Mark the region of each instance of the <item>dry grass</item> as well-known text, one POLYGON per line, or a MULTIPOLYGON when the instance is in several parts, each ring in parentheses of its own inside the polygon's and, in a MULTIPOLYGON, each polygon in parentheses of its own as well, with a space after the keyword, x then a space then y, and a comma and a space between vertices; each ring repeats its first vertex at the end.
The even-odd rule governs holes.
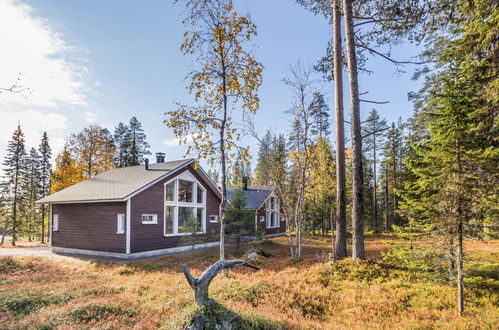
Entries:
MULTIPOLYGON (((455 308, 455 289, 435 276, 434 272, 411 270, 375 262, 354 263, 346 259, 335 265, 318 263, 319 252, 328 249, 330 242, 327 238, 305 239, 304 260, 296 261, 289 258, 285 238, 276 238, 269 242, 253 243, 276 255, 272 258, 257 260, 263 270, 257 272, 247 269, 232 270, 227 277, 218 276, 211 285, 211 295, 227 308, 237 313, 257 328, 300 328, 323 329, 348 328, 495 328, 499 321, 498 292, 497 264, 499 260, 499 242, 468 242, 467 246, 474 261, 466 266, 475 268, 472 280, 467 287, 468 302, 466 316, 458 318, 455 308)), ((193 294, 181 272, 181 263, 187 263, 195 275, 199 275, 203 269, 217 259, 217 247, 207 250, 164 257, 125 265, 65 258, 0 258, 0 328, 126 328, 145 329, 160 328, 170 329, 184 325, 196 309, 193 305, 193 294)), ((379 259, 382 252, 392 247, 407 244, 392 234, 368 239, 366 246, 370 260, 379 259)))

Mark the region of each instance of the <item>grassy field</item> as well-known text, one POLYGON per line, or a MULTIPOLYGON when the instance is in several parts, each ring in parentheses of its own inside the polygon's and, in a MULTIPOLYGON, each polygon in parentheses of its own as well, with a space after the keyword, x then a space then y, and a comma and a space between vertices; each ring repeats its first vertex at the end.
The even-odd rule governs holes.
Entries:
MULTIPOLYGON (((323 329, 346 328, 496 328, 499 321, 499 242, 467 242, 468 255, 466 288, 467 300, 465 317, 458 318, 455 306, 455 288, 442 279, 437 260, 424 255, 421 261, 411 261, 407 253, 418 253, 419 250, 394 250, 382 259, 382 253, 408 244, 392 234, 367 238, 366 247, 369 260, 365 262, 340 261, 335 264, 322 263, 323 251, 327 251, 331 243, 325 238, 309 238, 305 240, 304 257, 301 261, 290 259, 285 238, 250 243, 252 247, 262 247, 276 257, 256 260, 262 270, 234 269, 226 277, 218 276, 211 285, 211 296, 221 303, 219 307, 228 313, 235 312, 247 328, 300 328, 323 329)), ((187 263, 195 276, 199 275, 204 268, 217 259, 218 248, 170 256, 129 264, 116 264, 63 257, 0 258, 0 328, 31 328, 36 329, 65 328, 128 328, 145 329, 158 328, 171 329, 186 326, 196 309, 193 303, 193 294, 181 271, 181 263, 187 263)))

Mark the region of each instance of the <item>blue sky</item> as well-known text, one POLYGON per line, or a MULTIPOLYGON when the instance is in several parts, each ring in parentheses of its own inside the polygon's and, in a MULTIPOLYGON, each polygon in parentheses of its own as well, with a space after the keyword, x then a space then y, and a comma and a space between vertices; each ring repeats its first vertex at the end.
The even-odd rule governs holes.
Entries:
MULTIPOLYGON (((71 1, 49 0, 0 0, 0 12, 9 13, 10 24, 20 24, 18 29, 12 29, 15 37, 0 37, 0 48, 9 44, 7 55, 0 51, 0 86, 15 80, 17 71, 23 74, 22 84, 32 88, 31 95, 25 96, 0 94, 0 116, 2 131, 0 135, 0 155, 3 159, 5 145, 18 120, 26 128, 28 145, 36 145, 42 130, 48 130, 56 152, 61 150, 65 137, 93 122, 111 128, 121 121, 126 121, 134 115, 143 123, 152 152, 163 151, 169 160, 183 157, 185 148, 177 146, 173 135, 163 124, 164 112, 173 108, 173 101, 190 101, 185 87, 188 83, 185 78, 193 59, 180 54, 179 49, 184 29, 181 23, 182 5, 166 0, 133 1, 129 0, 87 0, 71 1)), ((254 42, 256 58, 265 65, 263 84, 260 91, 261 106, 254 119, 256 127, 262 135, 268 127, 277 132, 285 132, 290 124, 284 113, 291 105, 291 93, 280 80, 287 75, 289 65, 298 62, 314 65, 324 53, 331 34, 331 27, 322 17, 311 14, 291 0, 235 0, 238 10, 250 13, 258 27, 258 35, 254 42)), ((373 74, 360 76, 361 92, 369 91, 369 98, 390 101, 387 105, 376 105, 382 117, 394 122, 400 116, 406 118, 412 114, 412 105, 407 99, 407 93, 419 89, 420 83, 411 80, 412 67, 407 67, 407 74, 397 75, 393 65, 380 58, 372 58, 368 64, 373 74)), ((394 50, 394 56, 404 58, 416 55, 417 49, 409 44, 394 50)), ((332 83, 326 82, 323 87, 332 108, 332 83)), ((361 104, 363 117, 373 108, 373 104, 361 104)), ((257 151, 254 142, 246 139, 245 143, 251 144, 253 153, 257 151)), ((345 95, 346 117, 348 116, 348 95, 345 95)), ((9 24, 4 20, 0 18, 0 25, 9 24)))

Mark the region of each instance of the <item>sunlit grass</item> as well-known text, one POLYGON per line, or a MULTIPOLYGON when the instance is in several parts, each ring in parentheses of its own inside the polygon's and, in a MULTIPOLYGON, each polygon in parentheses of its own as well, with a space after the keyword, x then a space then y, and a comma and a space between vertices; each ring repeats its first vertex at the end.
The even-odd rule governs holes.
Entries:
MULTIPOLYGON (((494 328, 499 322, 499 279, 499 242, 467 242, 469 261, 466 266, 468 277, 466 284, 467 301, 465 317, 458 318, 455 307, 456 291, 436 269, 395 262, 405 251, 382 259, 381 254, 391 248, 408 248, 408 243, 394 236, 385 234, 369 238, 366 245, 369 262, 356 262, 346 259, 335 264, 319 262, 318 251, 328 250, 331 244, 329 238, 306 238, 303 261, 290 259, 285 238, 276 238, 269 242, 251 244, 261 246, 276 257, 259 259, 255 262, 263 268, 258 272, 248 269, 231 270, 227 277, 218 276, 210 286, 211 296, 219 302, 218 311, 228 317, 237 317, 242 325, 264 328, 312 328, 319 329, 342 328, 494 328)), ((196 277, 217 258, 217 247, 206 250, 169 256, 128 264, 118 264, 69 258, 29 257, 0 259, 0 328, 130 328, 143 329, 160 327, 167 329, 183 327, 197 309, 193 305, 193 294, 181 271, 181 263, 187 263, 196 277)), ((236 251, 228 251, 233 255, 237 255, 236 251)))

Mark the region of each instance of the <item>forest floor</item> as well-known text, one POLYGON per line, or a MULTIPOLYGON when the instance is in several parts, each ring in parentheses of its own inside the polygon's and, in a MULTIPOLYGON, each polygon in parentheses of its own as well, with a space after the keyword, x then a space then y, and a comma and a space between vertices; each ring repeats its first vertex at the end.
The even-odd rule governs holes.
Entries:
POLYGON ((47 243, 43 243, 43 244, 39 241, 30 241, 26 240, 16 241, 16 245, 14 246, 13 246, 11 241, 12 237, 6 236, 5 239, 4 244, 0 245, 0 248, 17 248, 34 247, 45 246, 49 246, 49 244, 47 243))
MULTIPOLYGON (((464 317, 458 317, 456 310, 456 287, 448 283, 440 259, 418 248, 419 241, 410 251, 407 241, 392 234, 368 236, 366 243, 368 261, 356 262, 346 259, 335 263, 325 262, 331 241, 326 237, 306 238, 304 242, 303 259, 299 261, 290 258, 286 237, 253 242, 244 248, 262 248, 276 256, 267 259, 261 258, 255 261, 262 269, 258 271, 240 268, 232 270, 225 276, 216 277, 210 287, 211 297, 220 302, 220 308, 237 313, 246 328, 275 329, 398 328, 495 328, 499 322, 499 241, 480 242, 466 241, 466 309, 464 317)), ((123 264, 63 257, 0 257, 0 329, 100 328, 172 329, 185 327, 197 309, 193 304, 193 293, 182 274, 181 263, 187 263, 196 277, 209 265, 218 259, 218 247, 194 252, 167 256, 133 263, 123 264)), ((234 250, 228 254, 239 255, 234 250)))

